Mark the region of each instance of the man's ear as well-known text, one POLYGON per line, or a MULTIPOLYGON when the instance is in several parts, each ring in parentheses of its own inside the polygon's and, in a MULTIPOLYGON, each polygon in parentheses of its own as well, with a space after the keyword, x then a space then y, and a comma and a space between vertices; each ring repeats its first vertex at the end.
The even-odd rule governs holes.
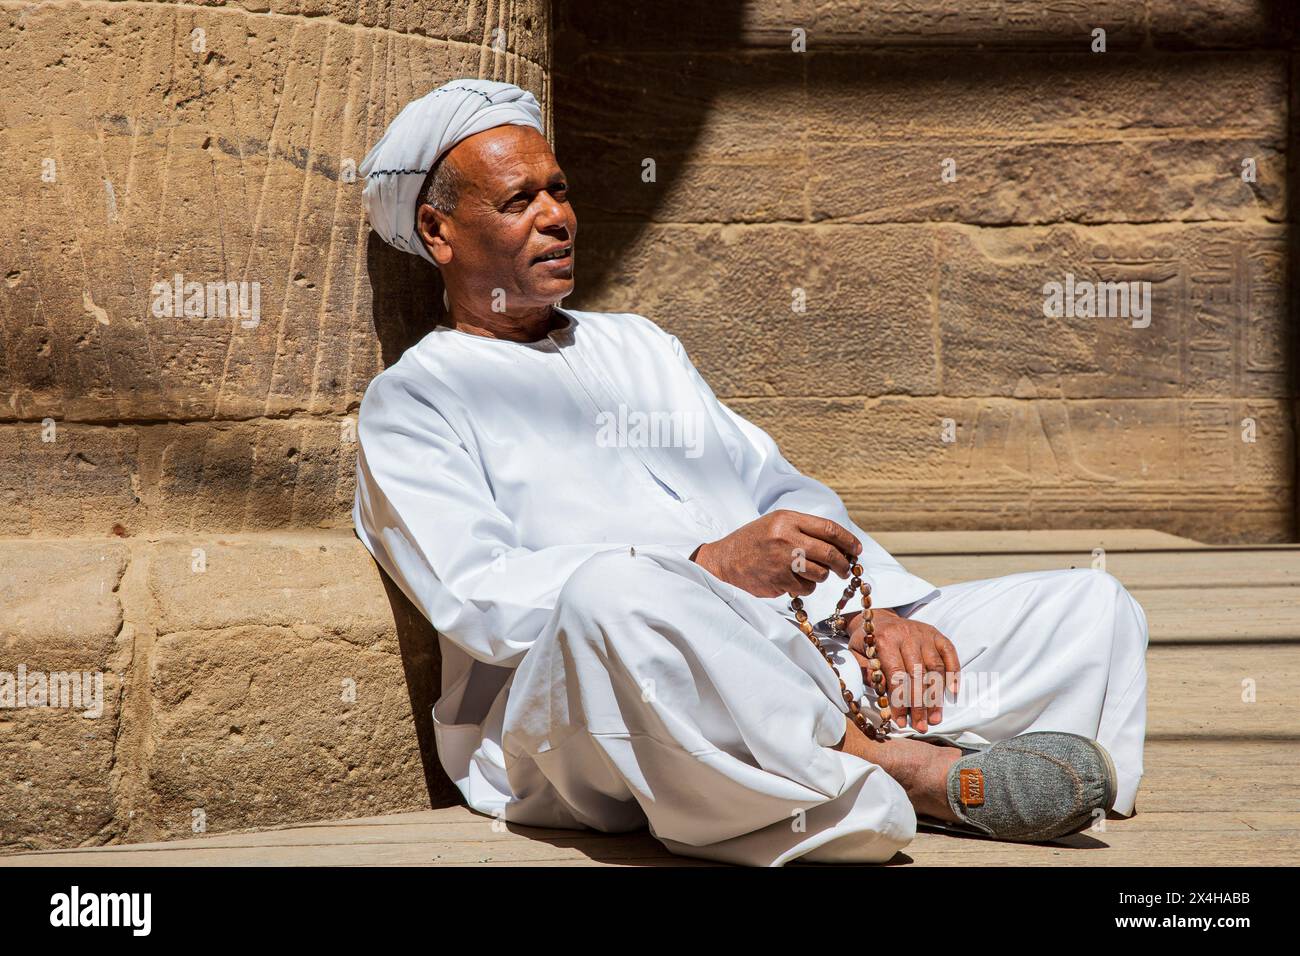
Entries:
POLYGON ((417 212, 417 232, 438 265, 445 266, 453 257, 451 246, 447 239, 447 216, 426 203, 419 206, 417 212))

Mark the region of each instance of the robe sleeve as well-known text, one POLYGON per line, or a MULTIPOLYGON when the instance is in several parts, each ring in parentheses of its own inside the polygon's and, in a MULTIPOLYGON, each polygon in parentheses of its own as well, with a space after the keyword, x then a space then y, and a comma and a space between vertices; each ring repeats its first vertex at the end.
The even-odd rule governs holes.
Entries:
MULTIPOLYGON (((935 585, 906 571, 903 566, 851 519, 840 497, 828 486, 801 473, 786 460, 769 434, 722 403, 694 366, 676 336, 670 336, 674 353, 693 379, 732 460, 749 491, 760 516, 784 509, 832 519, 856 536, 864 547, 860 559, 866 580, 871 584, 873 607, 894 608, 915 602, 936 592, 935 585)), ((832 614, 846 582, 833 574, 803 601, 811 620, 820 622, 832 614)), ((850 610, 859 607, 856 599, 849 601, 850 610)), ((773 599, 785 603, 789 598, 773 599)))
MULTIPOLYGON (((383 569, 441 634, 481 661, 502 666, 515 667, 542 630, 555 607, 561 586, 581 563, 598 552, 632 546, 609 541, 531 549, 520 546, 514 525, 496 504, 479 464, 444 416, 403 379, 380 376, 368 388, 358 416, 357 485, 352 514, 357 535, 383 569)), ((636 541, 637 548, 665 548, 688 558, 697 545, 649 545, 636 541)))

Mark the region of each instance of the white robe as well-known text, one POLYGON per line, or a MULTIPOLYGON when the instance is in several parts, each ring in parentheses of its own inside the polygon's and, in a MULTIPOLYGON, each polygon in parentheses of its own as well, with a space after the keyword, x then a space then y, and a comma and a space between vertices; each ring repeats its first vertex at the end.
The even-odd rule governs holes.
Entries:
MULTIPOLYGON (((884 861, 913 838, 917 821, 901 787, 878 766, 830 748, 844 736, 846 709, 831 669, 792 622, 787 597, 756 598, 688 561, 693 550, 775 509, 788 509, 832 518, 859 537, 874 603, 934 624, 956 644, 967 684, 987 691, 981 699, 945 696, 944 717, 928 736, 988 741, 1036 729, 1069 730, 1096 737, 1111 750, 1122 776, 1118 811, 1132 813, 1145 729, 1145 616, 1112 576, 1090 570, 1029 573, 940 589, 907 571, 854 523, 833 491, 792 468, 766 433, 719 402, 674 337, 640 315, 564 310, 567 324, 539 342, 518 344, 438 327, 372 381, 360 407, 354 520, 359 538, 441 635, 442 694, 433 711, 438 757, 471 808, 523 824, 621 831, 645 826, 673 852, 749 864, 780 865, 792 859, 884 861)), ((833 576, 804 601, 814 622, 829 616, 845 582, 833 576)), ((841 654, 840 673, 860 692, 862 678, 851 658, 841 654)))

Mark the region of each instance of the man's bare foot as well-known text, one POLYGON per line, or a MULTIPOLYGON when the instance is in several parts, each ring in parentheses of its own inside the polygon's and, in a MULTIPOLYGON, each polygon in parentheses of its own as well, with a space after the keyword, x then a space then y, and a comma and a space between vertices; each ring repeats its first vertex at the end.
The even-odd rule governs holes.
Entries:
POLYGON ((846 736, 833 749, 844 751, 879 765, 903 787, 918 814, 954 822, 958 819, 949 806, 947 796, 947 773, 952 764, 963 756, 962 751, 955 747, 932 744, 924 741, 896 737, 884 742, 872 741, 846 717, 846 736))

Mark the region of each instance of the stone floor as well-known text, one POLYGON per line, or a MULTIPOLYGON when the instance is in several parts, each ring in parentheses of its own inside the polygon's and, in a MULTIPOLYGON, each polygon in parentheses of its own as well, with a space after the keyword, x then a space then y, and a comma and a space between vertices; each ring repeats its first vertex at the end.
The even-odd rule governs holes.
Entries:
MULTIPOLYGON (((1145 773, 1134 818, 1105 821, 1105 831, 1090 831, 1045 845, 1024 845, 922 833, 891 865, 1295 865, 1300 863, 1300 545, 1210 547, 1153 531, 882 533, 875 537, 910 569, 938 584, 1037 569, 1090 565, 1100 547, 1107 565, 1145 607, 1150 621, 1148 739, 1145 773), (1253 681, 1254 700, 1242 692, 1247 681, 1253 681)), ((98 865, 702 865, 667 853, 647 832, 620 836, 505 826, 463 807, 348 820, 316 822, 251 832, 211 834, 197 839, 11 854, 0 859, 7 866, 98 865)))

